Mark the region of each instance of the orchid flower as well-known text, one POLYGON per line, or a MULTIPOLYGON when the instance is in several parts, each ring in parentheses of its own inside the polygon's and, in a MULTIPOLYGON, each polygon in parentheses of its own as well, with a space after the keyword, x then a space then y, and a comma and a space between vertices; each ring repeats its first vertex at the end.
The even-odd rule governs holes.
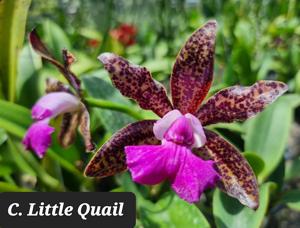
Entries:
POLYGON ((61 129, 58 138, 60 144, 64 147, 66 147, 72 144, 75 138, 77 127, 78 127, 83 137, 87 151, 92 151, 94 148, 91 138, 89 126, 90 117, 87 109, 82 101, 80 85, 80 80, 69 70, 70 66, 74 61, 74 57, 64 49, 63 52, 64 65, 62 64, 53 57, 42 42, 35 31, 30 33, 29 39, 34 50, 44 58, 57 67, 63 74, 76 92, 75 94, 66 86, 62 83, 54 79, 47 80, 46 90, 47 94, 40 98, 33 107, 31 115, 36 122, 31 125, 24 136, 23 143, 27 150, 33 150, 39 158, 42 158, 51 144, 51 134, 56 130, 50 126, 50 120, 59 116, 62 115, 62 120, 61 129))
POLYGON ((191 203, 198 201, 203 191, 208 187, 212 187, 216 184, 229 195, 236 198, 243 204, 256 210, 259 205, 258 187, 256 178, 248 162, 235 147, 213 131, 203 128, 207 125, 222 122, 243 121, 262 111, 266 106, 274 101, 287 90, 287 86, 282 82, 274 81, 260 81, 249 87, 235 86, 224 89, 214 95, 201 105, 209 90, 213 79, 214 52, 216 32, 216 21, 209 21, 189 38, 178 55, 173 68, 170 82, 172 99, 171 103, 163 86, 152 78, 150 72, 145 68, 133 64, 119 56, 109 53, 100 54, 99 58, 110 75, 113 83, 123 95, 133 99, 144 109, 151 110, 159 116, 161 120, 145 120, 133 123, 116 132, 97 152, 86 167, 85 174, 92 177, 106 177, 129 169, 132 175, 133 180, 142 184, 152 185, 167 180, 171 183, 173 190, 183 199, 191 203))

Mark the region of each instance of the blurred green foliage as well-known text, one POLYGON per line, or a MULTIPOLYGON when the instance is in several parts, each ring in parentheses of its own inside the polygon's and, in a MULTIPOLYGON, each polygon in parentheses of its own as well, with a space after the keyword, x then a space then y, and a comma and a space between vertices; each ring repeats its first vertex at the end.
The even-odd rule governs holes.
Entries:
MULTIPOLYGON (((26 7, 21 9, 9 6, 12 12, 4 11, 11 20, 3 21, 0 16, 0 47, 5 47, 0 54, 0 98, 0 191, 133 191, 137 196, 138 209, 136 227, 295 227, 300 226, 300 190, 300 128, 299 124, 300 86, 300 2, 295 0, 256 0, 252 1, 234 0, 155 0, 151 1, 133 0, 106 0, 100 1, 84 0, 32 0, 28 13, 26 7), (121 96, 108 79, 107 74, 96 59, 100 52, 109 51, 122 55, 136 63, 148 67, 156 79, 168 85, 170 72, 177 53, 187 37, 197 28, 210 18, 216 19, 219 25, 215 58, 215 76, 210 95, 223 88, 236 84, 249 85, 260 79, 270 79, 284 81, 289 85, 289 94, 284 96, 256 117, 244 123, 226 124, 218 124, 212 127, 245 153, 259 180, 261 195, 261 206, 256 212, 244 207, 231 198, 218 191, 207 191, 198 204, 190 205, 175 197, 165 184, 149 188, 134 184, 126 174, 100 180, 93 180, 82 177, 82 172, 91 155, 83 153, 84 149, 82 139, 77 138, 76 143, 66 150, 61 148, 55 141, 45 158, 40 162, 33 154, 25 152, 21 144, 21 139, 31 122, 30 108, 40 96, 44 94, 46 78, 53 77, 65 82, 64 78, 51 66, 43 62, 32 50, 26 40, 22 49, 11 52, 6 44, 17 45, 20 49, 26 22, 26 34, 36 27, 51 51, 57 58, 61 58, 61 48, 67 48, 76 56, 77 60, 72 69, 83 81, 86 95, 124 105, 135 111, 144 118, 154 118, 152 113, 139 110, 135 104, 121 96), (136 44, 126 47, 111 36, 109 31, 123 23, 134 25, 137 29, 136 44), (8 37, 3 35, 7 26, 11 26, 8 37), (15 103, 7 101, 15 98, 15 103)), ((109 136, 126 124, 134 121, 133 117, 115 110, 91 108, 91 124, 93 137, 98 146, 102 145, 109 136)), ((3 3, 0 3, 0 15, 4 13, 3 3)), ((15 0, 10 2, 19 3, 15 0)))

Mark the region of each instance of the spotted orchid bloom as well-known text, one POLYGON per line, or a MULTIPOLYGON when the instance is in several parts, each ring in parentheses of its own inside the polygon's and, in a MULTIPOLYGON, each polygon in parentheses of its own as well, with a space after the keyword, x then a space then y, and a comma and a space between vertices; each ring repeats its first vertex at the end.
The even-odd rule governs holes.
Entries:
POLYGON ((74 62, 73 56, 65 50, 63 50, 63 54, 64 64, 62 64, 51 55, 44 44, 43 44, 35 31, 32 31, 29 36, 29 39, 33 49, 45 59, 57 67, 67 79, 77 94, 73 93, 71 89, 62 83, 54 79, 48 79, 47 81, 46 90, 47 94, 40 98, 33 107, 31 115, 36 122, 31 125, 27 131, 23 139, 23 144, 27 150, 33 150, 39 158, 42 158, 51 144, 51 134, 56 130, 50 126, 50 120, 62 115, 62 121, 60 131, 58 135, 58 140, 62 147, 67 147, 73 143, 76 135, 76 131, 78 127, 84 139, 85 146, 87 151, 91 151, 95 148, 91 138, 90 129, 90 118, 87 109, 82 101, 80 87, 80 81, 69 69, 70 65, 74 62))
POLYGON ((201 105, 209 90, 213 79, 214 52, 216 31, 216 21, 209 21, 189 38, 178 55, 173 68, 170 82, 172 101, 171 103, 163 86, 152 78, 150 72, 144 67, 137 66, 114 54, 106 53, 99 56, 99 60, 103 63, 110 76, 113 83, 123 95, 136 100, 140 107, 147 110, 151 110, 159 116, 161 120, 145 120, 132 123, 115 133, 97 152, 86 167, 85 174, 91 177, 106 177, 129 169, 132 175, 133 180, 142 184, 153 185, 168 179, 173 189, 182 199, 192 203, 198 201, 203 190, 216 184, 227 194, 238 199, 241 203, 253 209, 257 209, 259 205, 258 187, 255 175, 247 161, 235 147, 213 131, 203 128, 208 125, 223 122, 243 121, 262 111, 266 106, 274 101, 287 90, 287 86, 282 82, 274 81, 260 81, 249 87, 235 86, 224 89, 209 98, 201 105))

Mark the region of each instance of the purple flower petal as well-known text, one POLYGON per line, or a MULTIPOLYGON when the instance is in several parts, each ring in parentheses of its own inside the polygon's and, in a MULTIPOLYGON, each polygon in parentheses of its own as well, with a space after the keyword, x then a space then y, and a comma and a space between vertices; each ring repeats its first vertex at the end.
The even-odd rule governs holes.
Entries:
POLYGON ((163 140, 165 132, 168 130, 175 120, 182 116, 182 114, 177 110, 173 110, 164 115, 162 119, 158 120, 154 125, 153 130, 155 137, 160 140, 163 140))
POLYGON ((176 144, 184 146, 189 147, 194 144, 193 130, 189 120, 184 116, 180 117, 171 125, 171 126, 167 131, 164 136, 164 139, 170 142, 176 143, 176 144))
POLYGON ((125 146, 126 162, 130 172, 134 181, 141 184, 152 185, 157 184, 161 182, 170 177, 178 168, 178 162, 173 150, 167 146, 155 145, 144 145, 140 146, 125 146))
POLYGON ((48 120, 44 120, 46 121, 39 121, 31 125, 26 134, 22 142, 27 150, 32 150, 36 153, 39 158, 42 158, 47 150, 51 143, 51 135, 54 131, 54 128, 50 127, 48 124, 48 120))
POLYGON ((32 118, 38 120, 42 120, 46 118, 51 118, 63 113, 69 112, 73 112, 79 108, 81 103, 80 102, 78 98, 68 93, 64 92, 54 92, 46 95, 40 98, 37 102, 32 109, 32 118))
POLYGON ((213 187, 218 178, 218 174, 213 168, 212 161, 204 161, 192 154, 192 153, 187 147, 176 144, 172 142, 164 141, 163 145, 157 146, 129 146, 125 147, 126 158, 128 167, 134 181, 138 183, 150 185, 157 184, 167 179, 172 182, 172 187, 177 194, 183 199, 191 203, 198 201, 203 191, 209 187, 213 187))
POLYGON ((205 189, 214 187, 215 183, 219 180, 219 174, 214 170, 212 161, 205 161, 195 156, 191 151, 186 148, 182 147, 180 153, 181 153, 180 160, 180 167, 172 183, 172 187, 175 192, 179 195, 179 197, 185 200, 190 203, 198 202, 202 193, 205 189))

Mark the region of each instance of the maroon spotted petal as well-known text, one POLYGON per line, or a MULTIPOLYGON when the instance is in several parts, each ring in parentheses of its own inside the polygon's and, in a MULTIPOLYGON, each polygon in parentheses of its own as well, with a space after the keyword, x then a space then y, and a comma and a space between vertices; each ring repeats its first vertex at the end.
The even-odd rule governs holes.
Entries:
POLYGON ((101 177, 101 178, 113 175, 119 172, 125 171, 127 168, 125 155, 124 151, 124 147, 130 145, 139 145, 143 144, 148 145, 156 145, 160 143, 160 141, 156 139, 153 133, 153 124, 157 121, 153 120, 145 120, 143 121, 136 122, 127 126, 120 130, 111 137, 97 152, 86 167, 85 174, 86 176, 95 177, 101 177))
POLYGON ((213 74, 214 53, 216 30, 217 25, 216 21, 209 21, 202 27, 195 32, 188 40, 179 53, 173 68, 171 79, 171 89, 174 108, 180 110, 183 114, 188 113, 194 114, 198 110, 199 106, 207 94, 210 88, 212 82, 213 74))
POLYGON ((250 166, 246 160, 242 155, 235 147, 215 133, 206 129, 205 132, 207 138, 207 142, 204 147, 197 149, 196 154, 202 157, 212 159, 215 163, 216 167, 219 172, 221 176, 221 182, 219 185, 221 189, 231 196, 238 199, 241 203, 253 209, 257 209, 259 205, 258 187, 256 178, 250 166))
POLYGON ((287 85, 281 82, 275 81, 260 81, 249 87, 236 86, 230 87, 220 91, 209 99, 197 112, 195 116, 199 118, 203 126, 220 122, 225 122, 242 121, 247 119, 255 115, 260 112, 269 104, 273 102, 288 89, 287 85))
POLYGON ((123 95, 133 99, 137 101, 140 106, 144 109, 151 110, 161 117, 165 115, 168 112, 172 110, 172 106, 168 98, 164 87, 158 82, 153 79, 150 73, 146 68, 135 65, 128 62, 128 61, 121 57, 111 53, 104 53, 99 56, 99 60, 104 64, 105 68, 110 74, 111 79, 113 83, 120 91, 123 95))

